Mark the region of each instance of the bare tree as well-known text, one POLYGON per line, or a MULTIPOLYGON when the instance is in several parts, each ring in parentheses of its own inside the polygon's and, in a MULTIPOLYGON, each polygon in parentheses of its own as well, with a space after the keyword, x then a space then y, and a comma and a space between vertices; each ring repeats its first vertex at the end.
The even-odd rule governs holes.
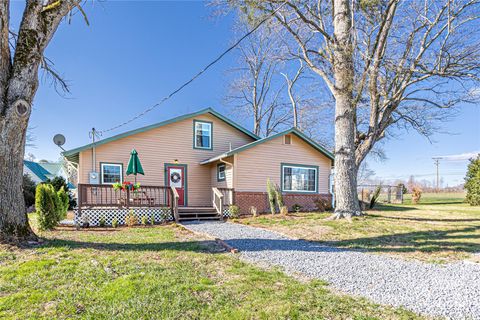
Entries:
POLYGON ((18 33, 12 33, 10 23, 10 0, 1 0, 0 5, 0 241, 17 241, 36 238, 28 224, 22 191, 23 159, 32 102, 38 87, 38 71, 41 64, 45 66, 44 51, 54 34, 62 19, 75 9, 84 14, 79 0, 27 0, 18 33))
MULTIPOLYGON (((281 43, 277 41, 273 31, 267 27, 260 29, 237 48, 240 55, 238 68, 232 70, 237 76, 235 80, 231 82, 227 99, 227 103, 236 107, 240 114, 251 116, 253 120, 253 131, 256 135, 263 136, 268 136, 276 131, 286 123, 291 116, 283 99, 283 92, 284 84, 279 81, 278 76, 282 61, 281 58, 281 43)), ((246 29, 246 23, 242 20, 239 24, 242 31, 246 29)))
POLYGON ((349 217, 360 213, 356 190, 357 171, 360 164, 373 147, 389 133, 396 129, 413 128, 427 137, 438 128, 438 121, 448 119, 451 108, 463 102, 472 102, 472 93, 479 83, 480 60, 480 38, 472 35, 478 32, 479 0, 456 1, 452 0, 376 0, 372 1, 332 0, 305 0, 287 1, 267 0, 253 4, 249 1, 233 1, 251 15, 273 14, 276 20, 290 35, 291 40, 300 50, 299 56, 312 71, 321 77, 335 99, 335 190, 337 203, 334 218, 349 217))
POLYGON ((284 77, 286 82, 288 95, 292 107, 293 121, 293 127, 297 128, 299 127, 298 102, 299 98, 295 95, 294 88, 295 84, 299 81, 304 71, 304 65, 302 60, 299 60, 300 64, 294 76, 291 79, 288 75, 288 73, 281 73, 284 77))
POLYGON ((366 184, 370 182, 371 178, 375 175, 375 171, 372 169, 370 167, 367 161, 363 161, 360 165, 358 169, 357 179, 359 184, 366 184))

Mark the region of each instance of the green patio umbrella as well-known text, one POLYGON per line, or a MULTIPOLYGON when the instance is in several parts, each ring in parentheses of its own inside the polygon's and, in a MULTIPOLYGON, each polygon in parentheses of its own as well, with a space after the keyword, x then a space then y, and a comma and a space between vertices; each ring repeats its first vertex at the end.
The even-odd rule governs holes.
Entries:
POLYGON ((141 174, 144 175, 144 172, 136 150, 134 148, 131 152, 131 154, 126 173, 128 175, 132 174, 135 175, 135 184, 136 182, 136 178, 137 174, 141 174))

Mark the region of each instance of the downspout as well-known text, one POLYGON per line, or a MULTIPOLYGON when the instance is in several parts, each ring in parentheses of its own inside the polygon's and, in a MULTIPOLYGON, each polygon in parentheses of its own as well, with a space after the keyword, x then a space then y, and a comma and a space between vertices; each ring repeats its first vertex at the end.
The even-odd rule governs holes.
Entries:
POLYGON ((335 208, 335 202, 334 185, 334 180, 335 182, 334 176, 335 172, 334 167, 331 167, 331 172, 329 178, 329 193, 330 193, 332 197, 331 198, 332 204, 331 202, 332 208, 335 208))

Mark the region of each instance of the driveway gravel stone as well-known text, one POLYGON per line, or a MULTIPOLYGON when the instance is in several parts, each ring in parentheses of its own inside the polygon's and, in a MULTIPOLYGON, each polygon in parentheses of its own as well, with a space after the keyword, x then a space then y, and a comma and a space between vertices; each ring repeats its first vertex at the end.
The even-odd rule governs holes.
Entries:
POLYGON ((308 277, 326 280, 331 286, 345 293, 368 298, 377 303, 403 307, 421 314, 444 317, 450 319, 480 319, 480 264, 458 262, 442 265, 403 260, 398 258, 337 248, 300 240, 295 240, 268 230, 233 223, 215 222, 191 222, 184 224, 186 228, 222 239, 230 245, 239 249, 241 259, 251 262, 283 267, 286 273, 293 274, 299 273, 308 277))

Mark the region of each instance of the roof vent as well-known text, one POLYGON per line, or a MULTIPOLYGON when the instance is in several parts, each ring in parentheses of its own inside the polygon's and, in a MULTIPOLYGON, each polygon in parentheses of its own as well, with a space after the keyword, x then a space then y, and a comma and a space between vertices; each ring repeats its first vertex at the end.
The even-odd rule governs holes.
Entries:
POLYGON ((284 144, 287 145, 291 145, 291 135, 287 134, 285 135, 284 136, 284 144))

